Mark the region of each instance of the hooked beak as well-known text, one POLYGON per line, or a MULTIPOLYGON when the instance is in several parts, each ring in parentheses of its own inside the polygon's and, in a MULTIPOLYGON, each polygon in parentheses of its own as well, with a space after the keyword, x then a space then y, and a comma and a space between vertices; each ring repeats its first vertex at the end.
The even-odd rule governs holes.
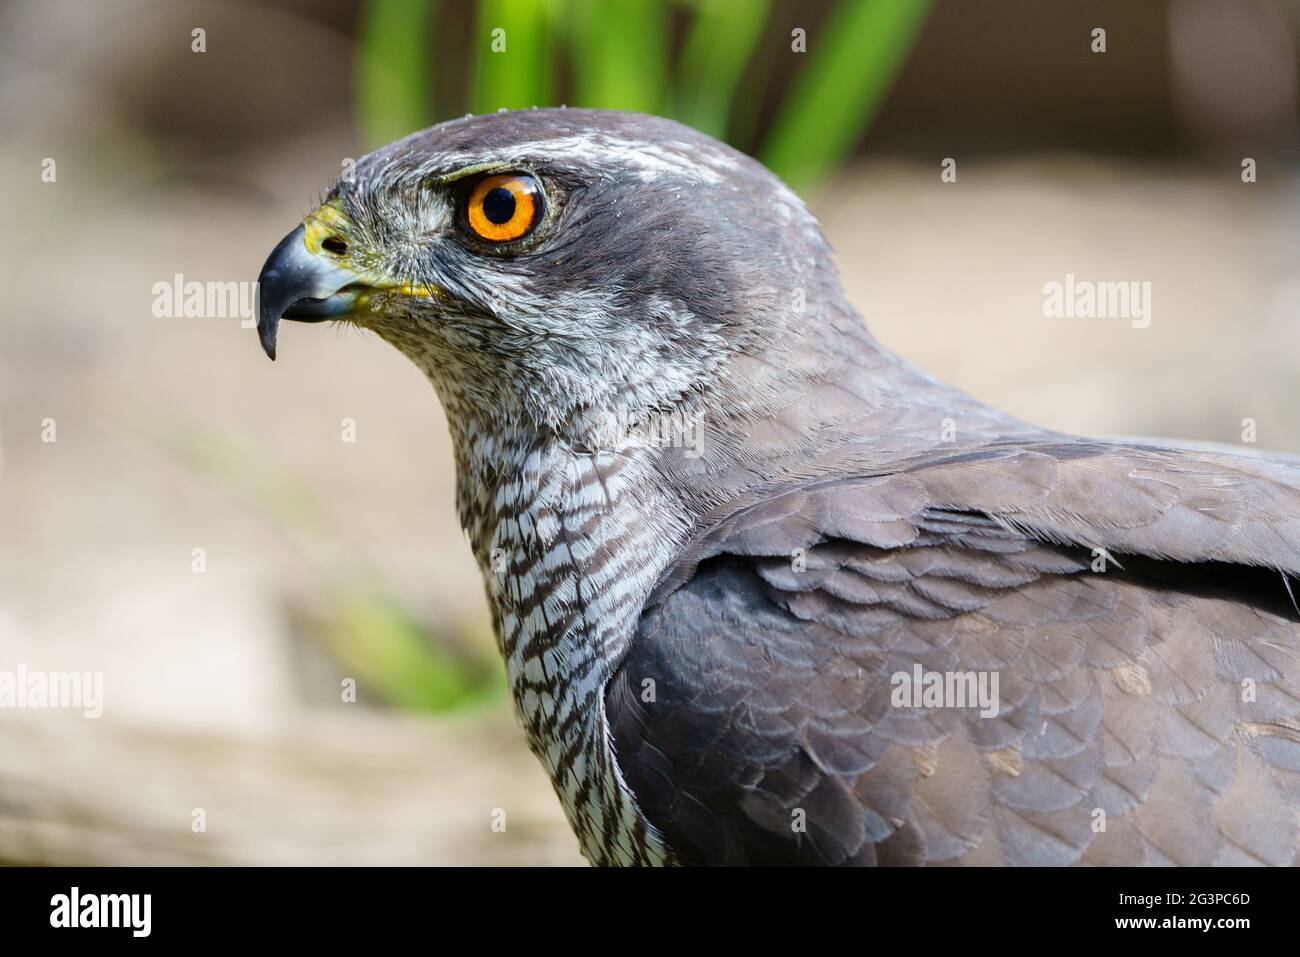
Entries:
POLYGON ((363 277, 331 260, 326 253, 309 250, 306 240, 306 226, 300 225, 280 241, 266 260, 259 277, 258 333, 263 348, 270 359, 275 360, 278 326, 281 319, 309 322, 317 322, 344 317, 352 313, 365 282, 363 277))

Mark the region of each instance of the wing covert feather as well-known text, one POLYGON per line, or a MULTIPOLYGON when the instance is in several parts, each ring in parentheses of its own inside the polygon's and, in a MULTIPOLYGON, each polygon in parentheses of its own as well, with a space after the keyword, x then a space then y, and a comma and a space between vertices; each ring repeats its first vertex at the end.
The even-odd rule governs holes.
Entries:
POLYGON ((1300 468, 1222 454, 1088 443, 1009 448, 919 464, 889 475, 812 479, 744 505, 706 530, 665 575, 645 610, 633 648, 607 690, 607 711, 620 768, 649 818, 685 862, 873 864, 1287 864, 1296 860, 1300 773, 1300 629, 1282 575, 1300 573, 1300 468), (890 675, 923 671, 997 674, 999 713, 982 718, 974 708, 895 708, 890 675))

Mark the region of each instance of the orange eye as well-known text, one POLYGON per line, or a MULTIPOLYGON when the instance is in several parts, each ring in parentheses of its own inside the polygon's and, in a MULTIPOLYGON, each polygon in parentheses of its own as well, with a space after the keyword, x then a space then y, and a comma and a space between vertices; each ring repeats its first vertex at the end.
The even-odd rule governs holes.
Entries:
POLYGON ((501 243, 517 240, 527 235, 541 218, 543 200, 540 186, 533 177, 523 174, 505 174, 486 177, 475 184, 468 198, 466 210, 467 225, 475 235, 490 242, 501 243))

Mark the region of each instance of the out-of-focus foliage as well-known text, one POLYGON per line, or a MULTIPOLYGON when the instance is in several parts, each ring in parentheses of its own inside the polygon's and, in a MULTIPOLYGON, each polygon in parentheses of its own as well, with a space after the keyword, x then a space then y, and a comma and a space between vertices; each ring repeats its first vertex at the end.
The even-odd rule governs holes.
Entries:
POLYGON ((345 544, 329 520, 329 512, 301 476, 275 469, 233 437, 165 419, 156 426, 155 440, 174 460, 237 491, 279 528, 283 541, 295 552, 297 563, 318 582, 320 598, 310 609, 299 609, 291 617, 338 662, 345 674, 355 677, 363 694, 377 694, 383 701, 411 710, 442 712, 453 711, 504 698, 505 688, 500 661, 486 636, 458 633, 453 622, 432 623, 385 589, 382 575, 345 544), (327 567, 314 560, 315 545, 331 544, 336 551, 355 556, 348 568, 327 567))
POLYGON ((818 180, 852 149, 855 139, 878 108, 912 44, 930 4, 930 0, 851 0, 841 4, 823 30, 824 44, 797 80, 760 155, 764 162, 799 187, 818 180))
POLYGON ((575 105, 653 113, 662 111, 667 84, 668 62, 668 5, 661 0, 570 0, 565 5, 569 56, 574 68, 575 105))
POLYGON ((676 74, 677 85, 672 111, 675 118, 715 137, 725 138, 729 130, 729 117, 736 90, 761 34, 770 8, 769 0, 713 0, 698 5, 687 39, 679 57, 676 74))
MULTIPOLYGON (((913 43, 933 0, 840 0, 824 23, 806 27, 806 52, 794 50, 794 37, 772 28, 769 0, 478 0, 469 60, 473 78, 464 107, 480 112, 562 104, 638 111, 671 116, 761 156, 771 168, 801 191, 811 189, 844 158, 870 124, 913 43), (782 57, 797 57, 794 79, 763 142, 749 142, 755 102, 739 92, 747 71, 762 68, 766 57, 776 70, 782 57), (674 47, 675 25, 684 21, 684 40, 674 47)), ((435 0, 370 0, 365 10, 357 79, 360 113, 367 145, 371 147, 432 123, 430 65, 440 26, 435 0)))
POLYGON ((357 678, 361 687, 378 689, 386 701, 409 710, 441 712, 457 710, 504 697, 506 687, 499 660, 494 656, 472 654, 468 648, 461 650, 448 640, 436 641, 399 602, 370 593, 344 594, 337 596, 336 607, 329 609, 329 617, 313 630, 335 656, 357 678))
POLYGON ((476 60, 473 108, 478 113, 490 112, 501 108, 522 109, 549 103, 554 85, 553 57, 555 46, 551 23, 558 11, 557 4, 548 0, 480 0, 475 33, 476 40, 490 51, 476 60))
POLYGON ((435 11, 435 0, 369 0, 358 50, 356 88, 360 115, 366 142, 372 146, 387 142, 427 125, 430 112, 428 54, 429 26, 435 11))

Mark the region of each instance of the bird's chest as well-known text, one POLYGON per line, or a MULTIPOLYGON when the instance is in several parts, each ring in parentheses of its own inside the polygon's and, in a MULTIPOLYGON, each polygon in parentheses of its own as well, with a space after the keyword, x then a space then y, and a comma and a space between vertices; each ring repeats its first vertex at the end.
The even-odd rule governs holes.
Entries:
POLYGON ((513 697, 532 749, 547 770, 586 855, 594 864, 660 864, 668 858, 661 841, 644 819, 618 771, 604 715, 604 689, 633 637, 641 606, 665 561, 666 542, 641 510, 620 508, 624 479, 618 459, 585 458, 557 463, 535 462, 498 487, 473 534, 513 697))

